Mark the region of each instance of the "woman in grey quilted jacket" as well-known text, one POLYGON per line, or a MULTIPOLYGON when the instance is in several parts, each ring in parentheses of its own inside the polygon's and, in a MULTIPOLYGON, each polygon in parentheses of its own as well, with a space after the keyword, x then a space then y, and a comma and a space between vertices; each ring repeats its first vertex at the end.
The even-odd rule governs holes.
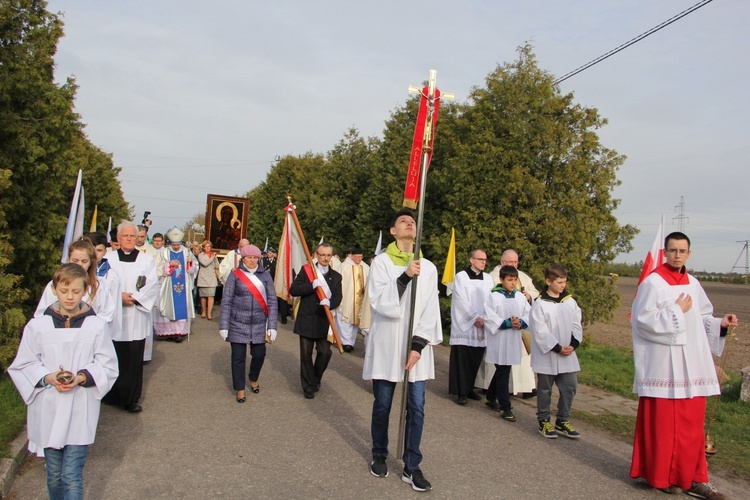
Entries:
POLYGON ((269 272, 265 270, 260 262, 261 252, 256 245, 246 245, 240 250, 241 258, 239 267, 230 274, 225 284, 221 303, 220 334, 227 341, 231 343, 231 359, 233 387, 236 392, 237 403, 245 403, 245 370, 248 344, 250 347, 251 362, 248 374, 252 393, 259 393, 258 378, 265 359, 266 349, 266 342, 273 343, 277 334, 277 302, 274 284, 269 272))

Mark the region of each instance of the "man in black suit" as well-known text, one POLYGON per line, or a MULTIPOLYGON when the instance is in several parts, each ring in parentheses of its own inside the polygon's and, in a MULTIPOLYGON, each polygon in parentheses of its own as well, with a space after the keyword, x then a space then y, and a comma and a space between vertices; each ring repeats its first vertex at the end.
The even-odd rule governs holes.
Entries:
POLYGON ((324 307, 326 305, 332 310, 340 305, 342 298, 342 276, 330 267, 333 251, 331 244, 323 243, 317 247, 315 254, 318 259, 314 270, 306 263, 290 287, 290 294, 301 298, 295 322, 294 333, 299 335, 300 341, 301 383, 305 398, 312 399, 320 387, 320 382, 332 355, 330 344, 327 339, 329 326, 324 307), (326 297, 320 300, 316 292, 317 287, 323 288, 326 297), (313 346, 317 349, 317 354, 313 363, 313 346))

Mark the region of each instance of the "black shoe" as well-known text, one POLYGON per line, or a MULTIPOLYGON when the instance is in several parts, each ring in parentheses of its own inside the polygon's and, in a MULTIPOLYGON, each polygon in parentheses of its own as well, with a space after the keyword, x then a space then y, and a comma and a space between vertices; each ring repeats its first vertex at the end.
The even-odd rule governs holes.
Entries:
POLYGON ((404 467, 402 478, 402 481, 411 484, 413 490, 420 492, 431 490, 431 484, 424 476, 420 469, 411 470, 406 467, 404 467))
POLYGON ((484 403, 492 410, 497 412, 501 412, 502 410, 497 400, 491 400, 485 399, 484 403))
POLYGON ((555 424, 555 432, 560 435, 573 439, 578 439, 581 437, 580 433, 573 428, 569 421, 564 421, 558 419, 555 424))
POLYGON ((181 336, 174 339, 174 340, 176 343, 180 343, 186 340, 187 336, 181 336))
POLYGON ((466 405, 468 402, 468 400, 466 396, 459 396, 456 401, 457 404, 460 405, 466 405))
POLYGON ((282 317, 280 321, 281 324, 287 324, 287 319, 286 317, 282 317))
POLYGON ((305 398, 308 399, 313 399, 315 396, 314 392, 305 392, 304 395, 305 398))
POLYGON ((141 405, 137 403, 133 403, 124 407, 125 410, 132 413, 137 413, 142 411, 142 407, 141 405))
POLYGON ((344 345, 343 348, 344 352, 349 353, 353 350, 353 346, 348 345, 344 345))
POLYGON ((317 383, 315 388, 314 391, 315 392, 319 392, 320 388, 321 388, 321 384, 319 383, 317 383))
POLYGON ((479 401, 483 398, 473 390, 468 393, 467 397, 472 400, 479 401))
POLYGON ((387 466, 385 457, 373 457, 373 461, 371 464, 370 471, 372 475, 383 478, 388 477, 389 474, 387 466))
POLYGON ((500 417, 509 422, 515 422, 518 420, 517 419, 514 415, 511 410, 505 410, 503 411, 502 411, 500 417))

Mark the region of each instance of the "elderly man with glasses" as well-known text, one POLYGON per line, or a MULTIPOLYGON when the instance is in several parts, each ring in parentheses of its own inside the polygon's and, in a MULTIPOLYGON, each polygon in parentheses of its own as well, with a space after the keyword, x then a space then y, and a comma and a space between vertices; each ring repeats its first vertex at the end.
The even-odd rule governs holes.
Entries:
POLYGON ((143 374, 143 361, 146 338, 152 331, 152 310, 159 296, 159 282, 154 259, 147 254, 136 249, 137 226, 134 222, 124 221, 117 227, 117 239, 120 245, 119 249, 107 255, 112 271, 116 272, 119 279, 116 296, 120 299, 112 325, 112 338, 118 359, 119 376, 113 387, 102 401, 107 404, 121 405, 126 411, 139 412, 143 409, 139 403, 141 397, 143 374))

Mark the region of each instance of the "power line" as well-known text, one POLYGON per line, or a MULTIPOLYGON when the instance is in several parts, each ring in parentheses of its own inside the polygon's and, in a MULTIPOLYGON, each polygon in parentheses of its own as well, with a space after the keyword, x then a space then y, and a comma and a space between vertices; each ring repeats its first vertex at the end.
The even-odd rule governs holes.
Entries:
POLYGON ((704 0, 700 2, 645 32, 617 47, 576 69, 557 79, 554 83, 558 84, 585 70, 606 59, 632 45, 691 13, 713 1, 714 0, 704 0))

